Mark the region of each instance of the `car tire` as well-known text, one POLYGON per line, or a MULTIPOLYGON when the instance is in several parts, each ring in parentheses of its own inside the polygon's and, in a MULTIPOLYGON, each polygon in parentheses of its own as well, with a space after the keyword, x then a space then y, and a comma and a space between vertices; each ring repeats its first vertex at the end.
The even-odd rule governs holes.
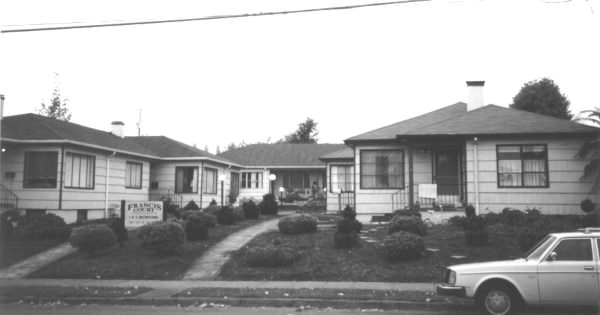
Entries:
POLYGON ((483 314, 494 315, 508 315, 515 314, 520 307, 521 303, 518 293, 511 287, 505 284, 491 284, 484 286, 478 294, 477 293, 476 301, 483 314))

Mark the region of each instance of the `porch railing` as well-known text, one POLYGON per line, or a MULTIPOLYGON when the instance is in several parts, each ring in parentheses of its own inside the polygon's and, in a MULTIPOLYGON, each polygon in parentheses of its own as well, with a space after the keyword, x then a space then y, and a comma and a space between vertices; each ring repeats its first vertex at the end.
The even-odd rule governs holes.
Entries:
MULTIPOLYGON (((414 207, 426 210, 453 210, 462 206, 463 201, 460 192, 460 187, 457 185, 453 188, 448 185, 444 185, 444 187, 438 187, 437 198, 424 198, 419 195, 419 185, 417 184, 413 186, 413 199, 414 207)), ((410 208, 409 187, 405 187, 405 188, 396 192, 391 195, 392 211, 400 210, 410 208)))
POLYGON ((344 209, 348 205, 355 209, 354 198, 354 192, 352 191, 345 191, 347 192, 342 192, 338 194, 338 208, 340 211, 344 209))
POLYGON ((174 204, 181 208, 184 206, 183 203, 183 195, 181 194, 176 193, 172 190, 170 189, 166 189, 168 190, 151 190, 149 193, 149 201, 161 201, 170 200, 171 204, 174 204))
POLYGON ((18 203, 19 199, 17 195, 15 194, 5 186, 1 184, 0 185, 0 209, 17 209, 18 207, 18 203))

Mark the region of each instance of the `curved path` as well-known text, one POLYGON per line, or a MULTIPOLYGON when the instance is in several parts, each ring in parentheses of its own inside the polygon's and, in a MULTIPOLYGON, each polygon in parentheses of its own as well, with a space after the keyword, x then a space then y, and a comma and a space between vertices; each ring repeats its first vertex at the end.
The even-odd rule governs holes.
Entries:
POLYGON ((193 264, 183 277, 183 280, 214 280, 220 272, 222 267, 229 259, 231 252, 239 249, 245 245, 257 235, 273 229, 277 229, 277 225, 280 218, 276 218, 268 221, 263 222, 232 234, 220 242, 213 246, 198 259, 193 264))

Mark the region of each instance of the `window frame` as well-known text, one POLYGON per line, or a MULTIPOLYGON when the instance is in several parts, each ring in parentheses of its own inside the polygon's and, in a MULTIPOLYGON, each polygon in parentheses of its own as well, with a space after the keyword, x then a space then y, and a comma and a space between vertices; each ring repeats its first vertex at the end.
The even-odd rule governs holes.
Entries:
MULTIPOLYGON (((340 189, 340 192, 353 192, 354 190, 354 171, 355 165, 353 164, 330 164, 329 167, 329 174, 330 178, 329 183, 329 190, 330 192, 334 192, 333 185, 333 167, 340 167, 349 168, 351 169, 350 173, 346 172, 345 173, 346 175, 350 174, 350 177, 347 177, 346 183, 350 182, 351 190, 344 190, 340 189)), ((339 187, 339 183, 337 183, 338 185, 339 187)))
POLYGON ((41 150, 39 151, 25 151, 23 159, 23 176, 22 187, 25 189, 57 189, 59 182, 59 174, 58 176, 59 168, 58 169, 59 161, 59 152, 51 150, 41 150), (40 180, 40 178, 28 178, 28 176, 31 171, 27 169, 28 163, 28 155, 37 153, 43 153, 47 154, 50 153, 54 153, 56 158, 55 168, 54 183, 51 187, 41 187, 34 184, 29 183, 28 181, 34 179, 40 180))
POLYGON ((125 187, 127 189, 142 189, 143 187, 143 164, 142 162, 132 161, 126 161, 125 168, 125 177, 124 175, 125 187), (137 165, 140 167, 139 184, 140 182, 139 187, 135 186, 129 186, 128 183, 127 178, 128 170, 127 166, 129 165, 137 165))
POLYGON ((209 167, 205 167, 203 168, 202 177, 202 194, 218 195, 218 169, 209 167), (214 192, 212 192, 206 191, 208 184, 207 178, 205 175, 207 171, 213 172, 213 170, 215 174, 213 182, 214 186, 214 192))
POLYGON ((183 168, 184 169, 193 169, 197 172, 199 171, 197 166, 175 166, 175 179, 174 192, 178 194, 189 194, 198 193, 198 181, 199 179, 197 175, 196 178, 196 183, 191 187, 195 187, 195 191, 193 188, 191 192, 185 192, 182 186, 182 191, 177 191, 177 169, 183 168))
MULTIPOLYGON (((72 186, 73 182, 71 178, 71 187, 67 185, 67 180, 66 176, 67 172, 65 168, 64 173, 64 177, 63 182, 64 188, 68 189, 87 190, 95 190, 95 181, 96 159, 96 155, 85 154, 77 152, 67 151, 64 156, 66 161, 67 156, 71 154, 71 161, 73 161, 74 157, 83 158, 91 158, 92 164, 91 183, 91 187, 81 187, 81 182, 79 186, 72 186)), ((71 176, 72 178, 74 174, 71 168, 71 176)), ((79 174, 81 174, 81 167, 79 170, 79 174)), ((65 167, 68 166, 65 160, 65 167)))
POLYGON ((594 246, 593 242, 593 238, 587 237, 567 237, 569 238, 564 238, 557 240, 551 250, 547 252, 547 254, 544 259, 544 261, 548 261, 549 260, 552 253, 556 251, 557 247, 563 242, 568 241, 587 240, 589 242, 590 246, 591 256, 591 260, 570 260, 566 259, 564 260, 558 259, 553 261, 558 262, 580 262, 584 263, 591 262, 595 262, 594 246))
POLYGON ((260 171, 242 171, 240 175, 240 189, 263 189, 264 187, 264 172, 260 171))
MULTIPOLYGON (((360 190, 389 190, 396 189, 401 190, 406 188, 405 163, 405 154, 404 149, 361 149, 359 155, 360 159, 359 164, 360 170, 359 174, 360 182, 360 190), (400 152, 402 155, 401 171, 402 177, 402 185, 398 187, 393 186, 383 187, 365 187, 363 179, 363 172, 364 170, 363 165, 364 157, 363 153, 374 152, 391 152, 389 151, 396 152, 400 152)), ((367 175, 370 176, 377 176, 375 175, 367 175)))
MULTIPOLYGON (((547 144, 537 143, 529 143, 525 144, 496 144, 496 164, 497 184, 497 188, 510 188, 549 188, 550 186, 549 170, 548 153, 548 148, 547 144), (533 173, 537 174, 542 172, 524 172, 524 161, 532 159, 523 159, 523 147, 529 146, 543 146, 545 154, 544 161, 545 169, 544 173, 545 179, 545 185, 541 186, 526 186, 525 184, 524 175, 528 173, 533 173), (505 174, 500 172, 500 155, 499 148, 504 147, 515 147, 519 146, 519 150, 521 165, 521 185, 516 186, 505 186, 501 185, 500 174, 505 174)), ((502 160, 508 160, 507 158, 502 160)))

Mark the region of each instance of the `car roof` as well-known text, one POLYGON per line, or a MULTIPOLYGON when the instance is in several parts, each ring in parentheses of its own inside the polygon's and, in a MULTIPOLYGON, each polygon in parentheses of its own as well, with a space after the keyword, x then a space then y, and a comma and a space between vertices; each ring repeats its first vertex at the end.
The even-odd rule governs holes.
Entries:
POLYGON ((560 238, 573 237, 585 237, 589 236, 594 237, 600 237, 600 228, 584 228, 574 231, 570 232, 552 233, 550 234, 552 235, 560 238))

